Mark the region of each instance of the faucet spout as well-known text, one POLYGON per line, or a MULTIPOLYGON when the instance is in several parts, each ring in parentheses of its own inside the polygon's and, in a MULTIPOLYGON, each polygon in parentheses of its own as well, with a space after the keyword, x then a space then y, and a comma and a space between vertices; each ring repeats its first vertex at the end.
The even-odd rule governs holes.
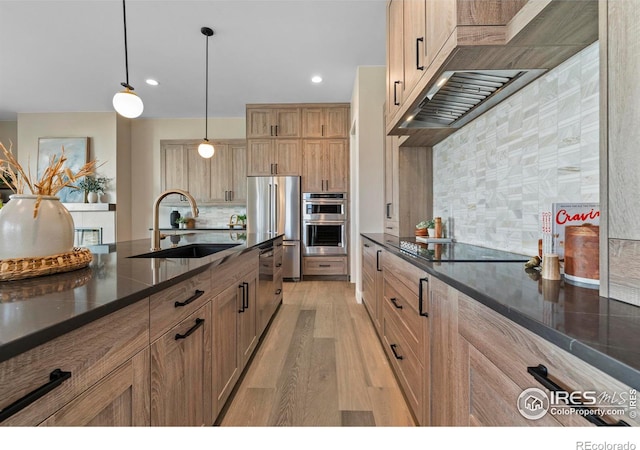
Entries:
POLYGON ((162 200, 169 195, 174 194, 178 194, 186 197, 189 202, 192 212, 193 218, 198 217, 199 212, 196 201, 189 192, 179 189, 171 189, 163 192, 156 198, 153 207, 153 226, 151 240, 151 251, 156 251, 160 250, 159 212, 159 205, 162 200))

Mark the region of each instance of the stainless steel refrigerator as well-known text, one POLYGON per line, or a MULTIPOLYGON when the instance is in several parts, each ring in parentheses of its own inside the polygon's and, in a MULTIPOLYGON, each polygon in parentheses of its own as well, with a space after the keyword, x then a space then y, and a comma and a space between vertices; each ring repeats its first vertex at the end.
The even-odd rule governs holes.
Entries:
POLYGON ((283 271, 283 278, 294 279, 300 279, 301 273, 301 209, 300 176, 269 176, 261 177, 249 176, 248 181, 247 198, 247 233, 275 233, 284 234, 283 271))

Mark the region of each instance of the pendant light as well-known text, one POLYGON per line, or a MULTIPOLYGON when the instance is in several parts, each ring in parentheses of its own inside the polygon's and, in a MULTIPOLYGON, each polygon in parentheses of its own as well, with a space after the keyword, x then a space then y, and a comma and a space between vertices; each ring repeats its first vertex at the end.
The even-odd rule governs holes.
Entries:
POLYGON ((214 31, 210 28, 206 27, 201 27, 201 33, 206 37, 206 59, 205 82, 205 137, 202 143, 198 145, 198 152, 202 158, 211 158, 215 152, 213 145, 209 142, 208 137, 208 87, 208 45, 209 37, 213 35, 214 31))
POLYGON ((127 118, 135 118, 141 115, 144 107, 141 99, 133 92, 134 88, 129 84, 128 63, 127 31, 126 26, 126 11, 125 0, 123 0, 124 37, 125 51, 125 59, 126 81, 120 84, 126 89, 115 94, 113 98, 113 107, 119 114, 127 118))

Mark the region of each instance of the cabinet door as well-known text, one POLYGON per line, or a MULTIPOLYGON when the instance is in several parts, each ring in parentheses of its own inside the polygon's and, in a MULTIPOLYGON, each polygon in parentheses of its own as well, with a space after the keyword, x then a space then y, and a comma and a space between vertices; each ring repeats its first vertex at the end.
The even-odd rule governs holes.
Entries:
POLYGON ((347 141, 343 139, 338 140, 332 140, 326 141, 326 152, 323 158, 324 162, 324 167, 325 191, 332 192, 348 192, 349 153, 347 141))
POLYGON ((315 138, 324 137, 323 131, 324 119, 324 108, 317 107, 319 108, 303 108, 302 115, 303 137, 308 138, 315 138))
MULTIPOLYGON (((176 189, 189 190, 188 179, 189 179, 188 166, 188 151, 185 145, 179 144, 163 144, 161 151, 161 187, 163 191, 169 189, 176 189)), ((167 201, 180 201, 179 195, 171 195, 167 197, 167 201)))
POLYGON ((240 362, 237 341, 239 310, 238 306, 239 290, 235 280, 232 285, 224 290, 212 300, 213 310, 212 344, 213 362, 213 390, 214 416, 219 413, 227 399, 240 375, 240 362))
POLYGON ((277 164, 273 173, 280 175, 285 175, 300 176, 300 169, 302 157, 300 147, 300 141, 296 139, 279 139, 274 142, 275 147, 274 148, 275 155, 274 162, 277 164))
POLYGON ((425 22, 425 0, 404 0, 403 10, 404 66, 404 73, 405 83, 404 92, 409 94, 426 70, 426 46, 425 33, 426 29, 425 22))
POLYGON ((149 426, 149 350, 145 349, 123 364, 86 391, 45 420, 40 426, 149 426))
POLYGON ((403 30, 403 2, 399 0, 393 0, 388 3, 387 18, 387 68, 388 72, 387 77, 387 121, 391 121, 402 103, 404 85, 403 30))
POLYGON ((271 139, 262 139, 258 140, 248 140, 248 154, 247 175, 252 176, 267 176, 272 175, 274 160, 273 148, 271 139))
POLYGON ((244 145, 236 144, 238 145, 230 145, 230 151, 232 155, 232 162, 233 172, 232 176, 233 180, 231 186, 230 201, 244 203, 246 203, 247 191, 247 149, 246 144, 244 145))
POLYGON ((273 124, 274 126, 274 132, 273 136, 278 137, 300 137, 300 110, 297 108, 275 108, 274 113, 275 119, 273 124))
POLYGON ((323 137, 332 138, 347 138, 349 134, 349 123, 350 125, 349 108, 336 107, 334 108, 326 108, 325 110, 323 128, 323 137))
MULTIPOLYGON (((202 158, 198 153, 197 149, 198 145, 185 145, 186 149, 188 164, 188 169, 187 190, 196 200, 201 202, 210 200, 212 197, 210 182, 211 176, 211 159, 202 158)), ((216 146, 216 153, 219 147, 216 146)))
POLYGON ((274 137, 274 125, 272 117, 272 108, 256 108, 247 110, 247 138, 257 138, 274 137))
POLYGON ((233 155, 228 145, 218 143, 215 147, 215 153, 213 157, 209 159, 211 166, 211 173, 207 180, 210 185, 211 193, 210 200, 217 201, 221 202, 228 201, 229 197, 228 193, 231 189, 233 177, 233 155))
POLYGON ((239 338, 239 345, 241 368, 244 368, 257 344, 257 306, 256 302, 257 298, 256 294, 257 282, 257 269, 241 277, 240 284, 238 303, 240 313, 239 318, 239 330, 238 334, 239 338))
POLYGON ((151 344, 151 426, 200 426, 212 424, 211 405, 211 380, 208 375, 211 371, 211 333, 209 328, 211 320, 211 304, 207 303, 168 332, 151 344))
POLYGON ((427 68, 435 58, 442 47, 454 30, 456 23, 456 0, 439 0, 437 1, 427 1, 426 9, 426 58, 425 65, 427 68))
POLYGON ((385 223, 385 233, 393 234, 399 236, 399 217, 400 203, 399 194, 400 190, 399 183, 400 174, 399 161, 399 141, 397 136, 386 136, 385 147, 385 169, 384 173, 385 179, 385 207, 384 211, 385 223))
POLYGON ((324 141, 320 140, 305 140, 303 144, 303 178, 302 183, 304 192, 320 192, 324 190, 324 141))

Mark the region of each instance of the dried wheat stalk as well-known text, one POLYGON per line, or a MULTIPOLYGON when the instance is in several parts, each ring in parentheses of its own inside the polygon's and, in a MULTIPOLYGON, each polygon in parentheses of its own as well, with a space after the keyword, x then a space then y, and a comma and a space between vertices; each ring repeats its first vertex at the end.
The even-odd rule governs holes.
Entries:
POLYGON ((77 189, 73 184, 76 180, 85 176, 94 174, 98 166, 95 160, 86 163, 74 174, 69 168, 65 167, 66 158, 63 146, 60 156, 56 155, 52 156, 40 179, 33 183, 30 170, 28 176, 11 151, 11 144, 8 150, 0 141, 0 149, 4 155, 4 158, 0 158, 0 180, 7 184, 14 193, 19 194, 24 194, 26 187, 34 195, 38 196, 34 209, 34 218, 37 216, 42 196, 54 196, 62 189, 66 187, 77 189))

